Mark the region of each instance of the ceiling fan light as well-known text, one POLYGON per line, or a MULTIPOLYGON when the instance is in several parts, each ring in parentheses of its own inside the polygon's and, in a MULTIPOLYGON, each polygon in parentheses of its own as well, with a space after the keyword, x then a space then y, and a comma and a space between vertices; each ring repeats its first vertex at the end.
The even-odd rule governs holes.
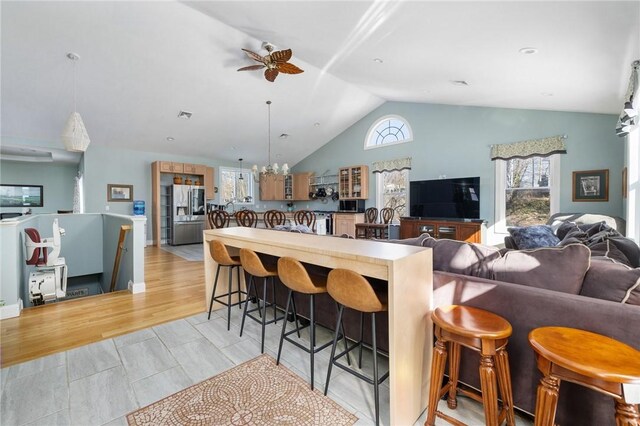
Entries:
POLYGON ((632 118, 638 115, 638 113, 637 109, 634 108, 631 102, 627 101, 624 105, 624 112, 628 117, 632 118))
POLYGON ((61 136, 66 150, 74 152, 85 152, 90 142, 90 140, 86 128, 80 115, 78 112, 73 112, 67 121, 61 136))

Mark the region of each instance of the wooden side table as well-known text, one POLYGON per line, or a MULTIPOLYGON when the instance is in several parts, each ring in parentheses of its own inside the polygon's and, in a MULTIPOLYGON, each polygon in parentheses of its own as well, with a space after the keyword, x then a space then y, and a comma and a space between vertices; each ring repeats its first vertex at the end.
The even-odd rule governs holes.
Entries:
POLYGON ((605 336, 582 330, 562 327, 543 327, 532 330, 529 334, 529 341, 535 352, 538 367, 544 376, 538 385, 535 415, 535 426, 553 426, 555 418, 560 382, 564 380, 579 384, 613 397, 615 402, 615 417, 617 426, 640 426, 640 416, 637 405, 640 401, 640 351, 618 341, 605 336))

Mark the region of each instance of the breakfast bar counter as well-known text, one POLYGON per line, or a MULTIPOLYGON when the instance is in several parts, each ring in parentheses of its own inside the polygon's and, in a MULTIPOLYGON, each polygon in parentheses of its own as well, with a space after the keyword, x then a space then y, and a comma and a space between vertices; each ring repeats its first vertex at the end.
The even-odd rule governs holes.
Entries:
MULTIPOLYGON (((240 248, 248 248, 256 252, 280 257, 289 256, 303 262, 329 268, 343 268, 350 269, 365 276, 385 280, 388 284, 390 421, 392 425, 413 425, 426 406, 433 339, 431 321, 429 316, 432 304, 432 249, 377 241, 360 240, 242 227, 236 227, 204 231, 204 261, 206 290, 203 302, 207 310, 211 294, 216 264, 210 255, 208 242, 215 239, 228 246, 230 254, 235 255, 240 248)), ((218 285, 220 294, 226 292, 227 276, 222 276, 218 285)))

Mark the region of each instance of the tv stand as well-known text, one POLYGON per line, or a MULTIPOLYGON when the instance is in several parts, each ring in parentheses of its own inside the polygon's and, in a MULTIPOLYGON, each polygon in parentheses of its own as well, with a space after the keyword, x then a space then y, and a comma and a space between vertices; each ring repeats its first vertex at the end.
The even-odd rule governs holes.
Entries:
POLYGON ((435 218, 413 217, 402 217, 400 220, 400 239, 417 237, 425 232, 435 238, 440 239, 444 238, 475 243, 482 243, 484 219, 455 219, 435 218))

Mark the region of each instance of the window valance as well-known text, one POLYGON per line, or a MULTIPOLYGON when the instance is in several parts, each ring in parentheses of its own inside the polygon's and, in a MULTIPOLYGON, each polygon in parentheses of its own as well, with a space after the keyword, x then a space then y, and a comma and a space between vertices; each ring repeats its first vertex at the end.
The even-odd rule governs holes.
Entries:
POLYGON ((514 158, 524 159, 536 156, 546 157, 555 154, 566 154, 566 149, 564 141, 566 137, 561 135, 532 140, 528 140, 505 144, 492 145, 491 150, 491 159, 494 160, 498 159, 507 160, 514 158))
POLYGON ((406 158, 388 160, 373 162, 372 167, 372 173, 378 173, 394 171, 398 171, 407 169, 411 169, 411 156, 406 158))

